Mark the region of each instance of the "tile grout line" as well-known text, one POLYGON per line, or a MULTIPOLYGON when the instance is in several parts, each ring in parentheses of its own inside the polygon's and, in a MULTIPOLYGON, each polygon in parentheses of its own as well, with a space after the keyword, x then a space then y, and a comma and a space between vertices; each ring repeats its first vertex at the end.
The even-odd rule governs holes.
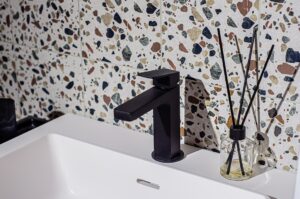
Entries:
POLYGON ((158 1, 160 2, 160 37, 161 49, 160 64, 161 66, 159 67, 162 67, 164 62, 163 59, 163 34, 162 30, 163 22, 163 0, 158 1))
POLYGON ((85 90, 85 80, 84 69, 83 64, 84 60, 82 56, 82 48, 83 50, 82 43, 82 38, 81 23, 81 19, 80 15, 81 7, 80 0, 77 0, 78 10, 78 22, 79 28, 78 32, 80 40, 79 45, 80 46, 79 49, 80 67, 79 65, 81 72, 81 77, 83 89, 82 94, 82 98, 83 102, 81 102, 84 110, 83 109, 83 114, 85 117, 89 117, 88 116, 86 113, 86 103, 85 95, 86 97, 85 90))
MULTIPOLYGON (((22 118, 22 114, 21 101, 21 94, 20 90, 21 90, 19 86, 18 75, 17 76, 18 71, 16 67, 14 70, 14 71, 16 75, 16 84, 17 96, 14 96, 18 98, 14 100, 17 101, 17 106, 19 110, 19 114, 20 119, 22 118)), ((10 42, 8 40, 7 43, 11 45, 10 48, 10 53, 11 59, 15 60, 14 59, 14 49, 15 43, 14 45, 13 41, 11 37, 10 42)), ((10 0, 8 0, 9 12, 12 18, 13 14, 12 5, 10 0)), ((11 35, 12 37, 13 35, 13 31, 12 20, 9 28, 11 35)))

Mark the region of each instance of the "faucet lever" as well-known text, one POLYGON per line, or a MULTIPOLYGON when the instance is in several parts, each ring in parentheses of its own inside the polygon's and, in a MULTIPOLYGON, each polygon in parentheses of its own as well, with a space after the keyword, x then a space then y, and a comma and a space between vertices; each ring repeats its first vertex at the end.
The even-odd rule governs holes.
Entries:
POLYGON ((172 70, 168 69, 158 69, 160 70, 155 70, 139 73, 138 72, 138 76, 153 79, 153 84, 158 88, 162 89, 162 90, 174 88, 174 87, 178 86, 179 78, 179 72, 177 71, 172 70))

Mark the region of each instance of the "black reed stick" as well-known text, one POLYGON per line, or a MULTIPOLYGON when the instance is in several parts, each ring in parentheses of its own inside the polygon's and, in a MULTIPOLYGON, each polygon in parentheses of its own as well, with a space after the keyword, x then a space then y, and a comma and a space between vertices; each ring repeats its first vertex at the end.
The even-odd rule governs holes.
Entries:
POLYGON ((234 148, 234 144, 233 146, 234 142, 233 141, 231 152, 230 150, 229 155, 226 161, 226 165, 227 163, 228 165, 231 158, 232 155, 233 157, 234 148))
MULTIPOLYGON (((235 42, 237 47, 239 57, 241 64, 242 71, 244 76, 244 78, 246 78, 244 64, 243 65, 243 60, 239 45, 238 40, 236 35, 233 37, 235 38, 235 42)), ((254 114, 254 120, 257 127, 258 125, 258 123, 255 112, 253 105, 251 108, 252 108, 253 116, 254 114)), ((248 83, 246 86, 247 88, 247 92, 249 99, 251 99, 251 95, 249 85, 248 87, 248 83)), ((257 39, 256 40, 257 42, 257 39)), ((257 78, 258 80, 258 77, 257 78)))
POLYGON ((230 92, 228 80, 227 70, 226 67, 225 58, 224 54, 223 47, 222 39, 220 30, 218 27, 217 31, 218 31, 219 42, 221 53, 222 60, 224 73, 225 77, 226 87, 227 89, 227 93, 229 101, 230 108, 232 121, 233 123, 234 128, 235 126, 235 121, 233 108, 230 92))
MULTIPOLYGON (((276 113, 278 114, 279 111, 283 103, 284 102, 288 92, 293 82, 292 80, 291 83, 290 81, 284 93, 280 102, 276 108, 276 113)), ((265 134, 269 134, 268 133, 274 121, 275 117, 273 117, 270 122, 265 132, 265 134)), ((298 73, 300 67, 300 63, 296 68, 293 74, 292 79, 294 80, 295 78, 297 73, 298 73)))
POLYGON ((231 167, 233 156, 234 151, 235 147, 237 141, 234 141, 232 147, 232 149, 229 155, 228 162, 227 173, 226 171, 227 175, 229 175, 231 168, 231 167))
POLYGON ((235 140, 232 145, 232 150, 230 152, 228 157, 226 161, 226 164, 228 164, 227 171, 227 175, 229 175, 231 169, 231 165, 233 157, 235 146, 236 144, 237 146, 238 155, 239 159, 239 162, 242 173, 242 175, 245 175, 244 167, 243 166, 241 154, 240 149, 239 141, 237 141, 235 140))
MULTIPOLYGON (((257 132, 260 132, 261 130, 261 125, 260 108, 260 95, 261 94, 257 93, 257 120, 256 120, 257 132)), ((256 65, 256 84, 258 81, 259 75, 258 71, 259 63, 258 44, 257 31, 256 33, 255 49, 256 65)), ((256 118, 256 114, 254 113, 253 112, 254 118, 255 120, 256 118)), ((253 109, 254 109, 253 105, 252 108, 253 109)), ((259 89, 259 88, 260 87, 256 88, 259 89)), ((251 99, 251 97, 248 98, 251 99)))
POLYGON ((242 160, 240 148, 239 142, 237 140, 237 148, 239 160, 241 170, 243 177, 245 174, 245 173, 242 160))
POLYGON ((262 78, 267 66, 272 54, 274 49, 274 45, 273 44, 270 50, 266 61, 263 69, 260 76, 256 86, 254 89, 254 92, 251 98, 250 102, 248 106, 244 117, 242 122, 241 126, 243 126, 245 122, 249 112, 250 108, 251 107, 254 100, 256 94, 258 90, 259 85, 260 85, 262 78))
POLYGON ((253 37, 250 48, 249 54, 248 61, 247 65, 246 70, 245 78, 243 86, 242 94, 240 102, 239 110, 238 115, 237 123, 239 126, 240 120, 242 109, 242 107, 243 105, 245 92, 248 78, 250 65, 251 63, 252 54, 253 50, 254 42, 256 39, 256 34, 257 28, 254 28, 253 34, 252 38, 253 37))

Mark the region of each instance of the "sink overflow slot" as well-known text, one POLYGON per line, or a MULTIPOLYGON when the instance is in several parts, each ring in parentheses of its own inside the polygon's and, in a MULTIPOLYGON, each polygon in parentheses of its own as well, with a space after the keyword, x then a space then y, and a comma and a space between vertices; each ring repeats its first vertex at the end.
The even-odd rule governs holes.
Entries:
POLYGON ((159 185, 145 180, 141 179, 138 178, 136 181, 137 183, 151 188, 159 190, 160 188, 160 186, 159 185))

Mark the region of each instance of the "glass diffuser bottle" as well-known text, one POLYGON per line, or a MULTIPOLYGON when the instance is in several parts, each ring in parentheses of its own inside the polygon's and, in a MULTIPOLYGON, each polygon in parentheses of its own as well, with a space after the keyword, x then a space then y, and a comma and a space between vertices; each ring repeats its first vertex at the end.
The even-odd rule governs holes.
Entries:
MULTIPOLYGON (((253 94, 250 97, 250 101, 247 107, 243 118, 241 122, 241 115, 243 107, 245 93, 247 85, 247 80, 249 75, 249 71, 254 43, 257 39, 257 34, 258 26, 255 26, 253 30, 253 38, 250 47, 250 49, 246 71, 244 74, 245 80, 243 86, 240 102, 239 110, 238 114, 237 121, 235 121, 233 106, 231 98, 231 92, 229 86, 225 58, 222 41, 221 32, 218 27, 218 35, 221 54, 226 85, 227 95, 229 102, 232 122, 233 124, 230 130, 228 138, 222 139, 221 148, 221 161, 220 172, 222 176, 230 180, 245 180, 251 178, 253 174, 253 164, 254 142, 247 138, 246 137, 246 132, 244 124, 248 115, 258 89, 263 77, 265 71, 269 62, 274 49, 274 45, 273 44, 270 50, 267 59, 257 81, 253 94)), ((237 36, 235 34, 235 40, 238 50, 240 57, 241 65, 243 69, 242 58, 239 47, 238 42, 237 36)))
POLYGON ((220 157, 221 162, 220 171, 221 175, 227 179, 239 181, 248 179, 252 177, 253 171, 254 143, 254 142, 246 137, 245 126, 236 126, 230 128, 229 136, 223 137, 221 140, 221 159, 220 157))

